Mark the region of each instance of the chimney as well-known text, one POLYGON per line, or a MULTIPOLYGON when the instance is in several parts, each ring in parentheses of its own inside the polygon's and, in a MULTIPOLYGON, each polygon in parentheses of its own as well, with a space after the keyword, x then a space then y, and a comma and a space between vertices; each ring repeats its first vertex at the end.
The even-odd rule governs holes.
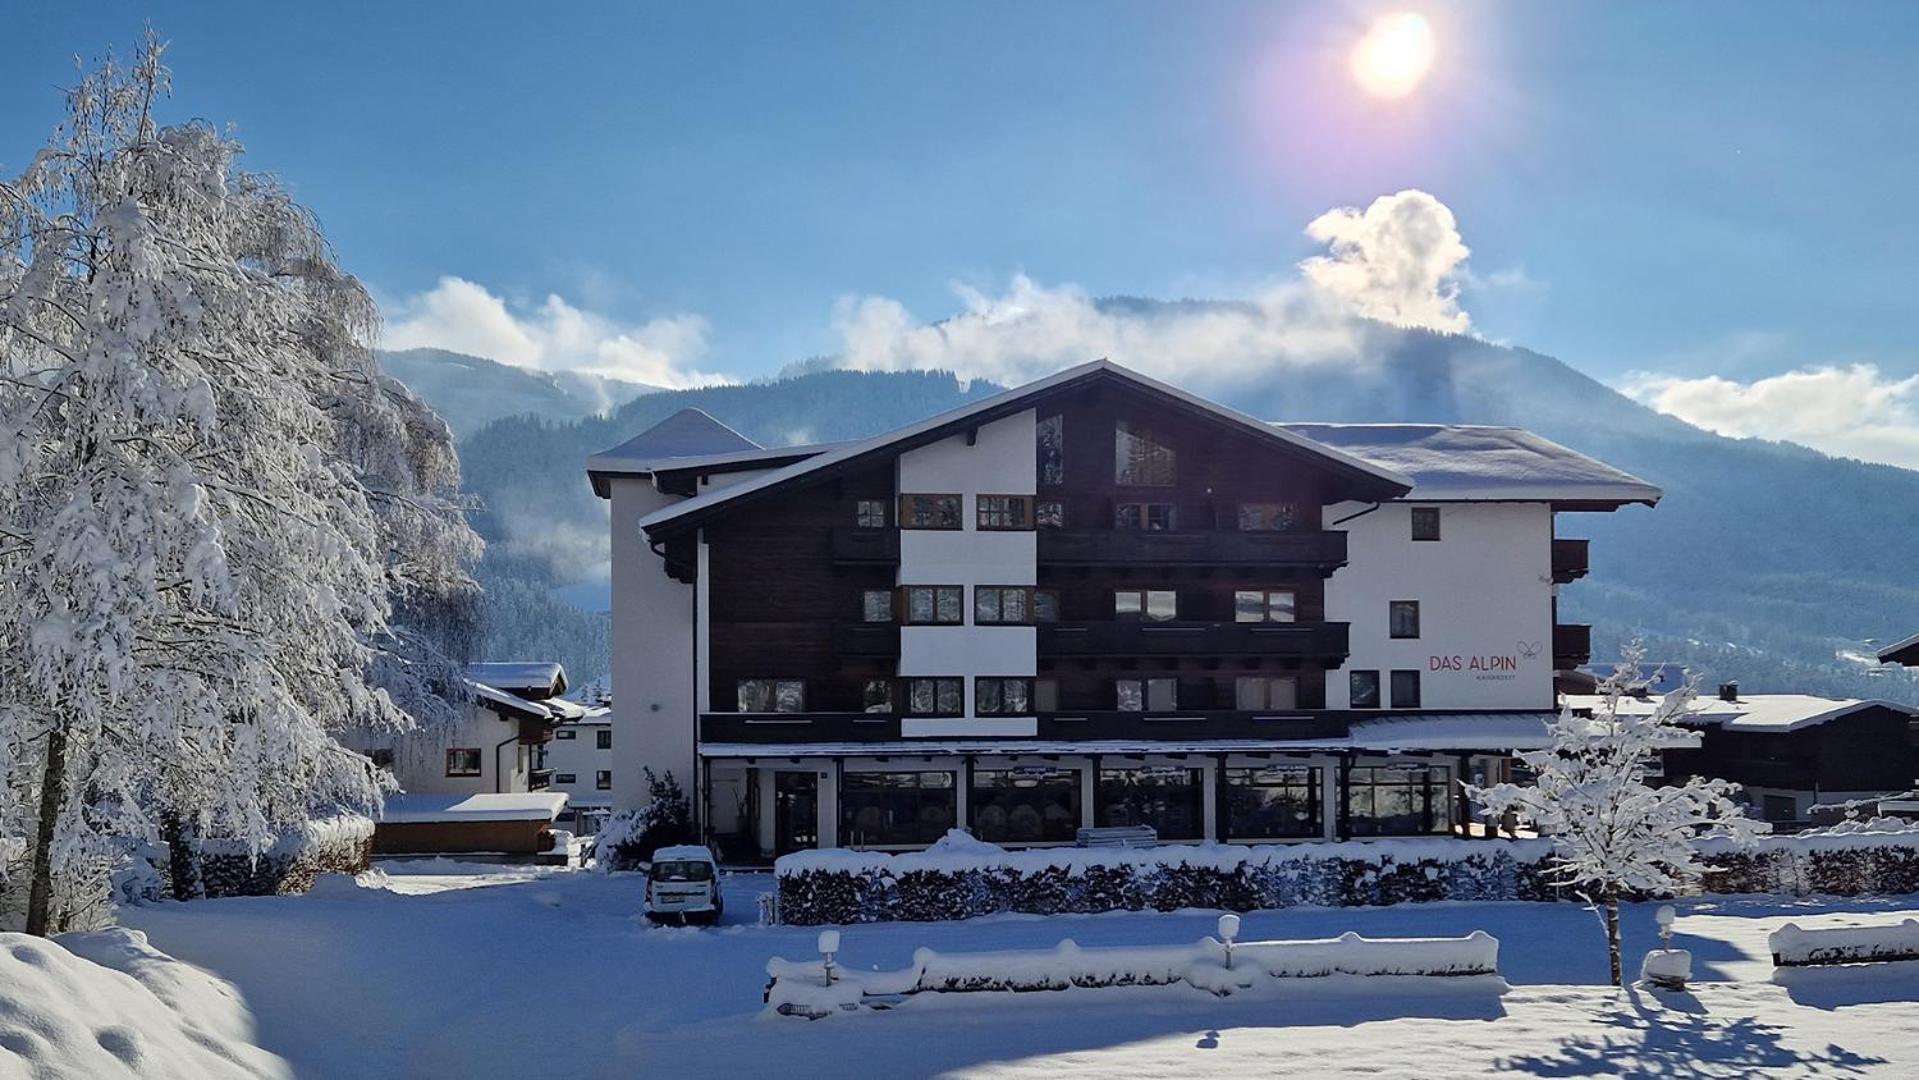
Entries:
POLYGON ((1739 700, 1739 688, 1737 682, 1726 682, 1719 685, 1719 699, 1726 702, 1735 702, 1739 700))

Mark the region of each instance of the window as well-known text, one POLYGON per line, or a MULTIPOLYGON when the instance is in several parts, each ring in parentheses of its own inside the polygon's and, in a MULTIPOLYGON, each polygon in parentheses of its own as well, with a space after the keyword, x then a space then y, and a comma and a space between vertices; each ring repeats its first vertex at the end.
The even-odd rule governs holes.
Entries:
POLYGON ((595 773, 595 786, 597 790, 610 790, 612 783, 612 772, 609 770, 597 770, 595 773))
POLYGON ((867 622, 892 622, 894 617, 894 595, 891 589, 868 589, 862 591, 862 619, 867 622))
POLYGON ((1322 835, 1320 789, 1322 770, 1304 765, 1280 765, 1257 769, 1226 769, 1223 774, 1225 807, 1224 838, 1259 839, 1314 837, 1322 835))
POLYGON ((798 712, 804 711, 804 681, 795 679, 760 679, 740 679, 737 684, 737 711, 745 713, 798 712))
POLYGON ((856 522, 858 526, 866 528, 884 528, 887 524, 887 500, 869 499, 859 499, 856 504, 856 522))
POLYGON ((1174 450, 1145 429, 1122 420, 1115 426, 1115 484, 1130 486, 1172 486, 1176 481, 1176 456, 1174 450))
POLYGON ((1349 673, 1349 689, 1350 707, 1355 709, 1380 707, 1380 685, 1379 672, 1375 670, 1357 670, 1349 673))
POLYGON ((1159 766, 1101 770, 1098 785, 1098 821, 1101 826, 1146 825, 1154 827, 1161 840, 1195 840, 1203 836, 1202 770, 1195 768, 1159 766))
POLYGON ((1392 670, 1390 674, 1390 688, 1391 704, 1393 708, 1418 708, 1421 704, 1421 673, 1417 670, 1392 670))
POLYGON ((1289 531, 1297 526, 1297 510, 1295 504, 1278 502, 1239 503, 1238 512, 1238 529, 1244 531, 1289 531))
POLYGON ((1114 615, 1120 618, 1139 618, 1149 621, 1171 621, 1177 617, 1177 593, 1173 590, 1146 590, 1129 589, 1114 591, 1114 615))
POLYGON ((1059 708, 1059 686, 1057 678, 1043 677, 1034 680, 1034 704, 1036 712, 1057 712, 1059 708))
POLYGON ((1453 791, 1450 769, 1442 766, 1409 765, 1355 766, 1348 775, 1346 798, 1349 830, 1355 836, 1413 835, 1450 832, 1449 802, 1453 791))
POLYGON ((927 845, 937 840, 957 824, 956 773, 949 771, 925 772, 845 772, 840 781, 841 838, 851 847, 927 845))
POLYGON ((1001 531, 1031 529, 1031 497, 1020 495, 978 495, 976 501, 976 524, 978 529, 1001 531))
POLYGON ((974 713, 979 716, 998 715, 1030 715, 1033 711, 1033 678, 975 677, 974 713))
POLYGON ((964 714, 964 701, 963 680, 958 677, 921 677, 907 679, 908 701, 907 713, 920 716, 959 716, 964 714))
POLYGON ((1234 603, 1235 621, 1244 623, 1251 622, 1294 622, 1296 617, 1296 593, 1291 590, 1236 590, 1234 603))
POLYGON ((1235 708, 1242 710, 1292 710, 1297 708, 1297 678, 1290 676, 1242 676, 1235 679, 1235 708))
POLYGON ((1057 623, 1060 619, 1060 604, 1058 592, 1052 590, 1035 590, 1033 594, 1033 618, 1036 623, 1057 623))
POLYGON ((389 748, 380 748, 369 751, 369 757, 375 768, 392 769, 395 761, 395 752, 389 748))
POLYGON ((1033 589, 1021 586, 983 586, 975 586, 974 621, 976 625, 1026 625, 1033 622, 1033 589))
POLYGON ((1039 528, 1064 528, 1064 503, 1060 501, 1049 501, 1035 503, 1035 525, 1039 528))
POLYGON ((1416 639, 1420 637, 1420 605, 1418 601, 1390 601, 1389 606, 1389 637, 1396 639, 1416 639))
POLYGON ((1170 711, 1177 708, 1177 679, 1169 677, 1116 679, 1116 692, 1117 708, 1121 711, 1170 711))
POLYGON ((612 747, 612 733, 610 729, 596 731, 595 736, 595 748, 599 750, 610 750, 612 747))
POLYGON ((1115 509, 1115 527, 1119 529, 1163 532, 1174 531, 1176 514, 1174 503, 1119 503, 1115 509))
POLYGON ((906 598, 904 622, 913 625, 957 625, 963 623, 964 588, 956 586, 908 586, 904 588, 906 598))
POLYGON ((891 680, 883 678, 864 680, 862 695, 862 711, 868 713, 890 713, 894 711, 893 696, 893 684, 891 680))
POLYGON ((1058 415, 1041 418, 1036 425, 1036 472, 1039 485, 1059 485, 1064 483, 1063 436, 1063 417, 1058 415))
POLYGON ((1412 507, 1411 512, 1411 539, 1415 541, 1439 541, 1441 537, 1440 510, 1438 507, 1412 507))
POLYGON ((552 778, 552 783, 564 785, 577 783, 577 776, 573 773, 555 773, 552 778))
POLYGON ((554 731, 554 737, 559 740, 573 740, 578 736, 576 731, 562 728, 554 731))
POLYGON ((446 752, 446 777, 466 777, 481 776, 483 769, 482 749, 478 748, 449 748, 446 752))
POLYGON ((901 496, 900 528, 912 529, 957 530, 962 528, 962 498, 956 494, 927 495, 923 494, 908 494, 901 496))
POLYGON ((990 843, 1074 842, 1081 819, 1081 774, 1079 770, 1047 767, 1022 767, 1007 769, 976 769, 972 775, 968 801, 971 828, 976 837, 990 843))

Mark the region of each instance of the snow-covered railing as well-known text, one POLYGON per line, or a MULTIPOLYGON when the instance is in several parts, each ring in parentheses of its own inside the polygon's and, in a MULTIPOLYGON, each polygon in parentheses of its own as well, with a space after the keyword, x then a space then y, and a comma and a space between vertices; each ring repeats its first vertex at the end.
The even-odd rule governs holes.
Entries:
POLYGON ((910 967, 895 971, 856 971, 821 961, 797 962, 776 958, 768 962, 767 1006, 778 1013, 816 1018, 872 1001, 889 1003, 914 994, 962 992, 1028 992, 1086 988, 1186 985, 1221 996, 1252 987, 1260 978, 1310 978, 1336 975, 1450 977, 1497 975, 1498 941, 1481 930, 1461 938, 1367 939, 1352 932, 1333 939, 1227 943, 1212 937, 1181 945, 1085 948, 1065 939, 1055 949, 945 954, 929 949, 916 950, 910 967))
POLYGON ((1783 967, 1877 962, 1919 959, 1919 921, 1907 919, 1899 923, 1869 926, 1824 928, 1802 928, 1790 922, 1771 933, 1768 940, 1775 965, 1783 967))

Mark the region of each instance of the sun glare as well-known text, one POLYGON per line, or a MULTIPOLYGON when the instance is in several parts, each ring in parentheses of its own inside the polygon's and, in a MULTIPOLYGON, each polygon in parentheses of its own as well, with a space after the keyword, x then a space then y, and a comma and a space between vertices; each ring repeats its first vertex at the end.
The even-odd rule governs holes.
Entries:
POLYGON ((1431 27, 1423 16, 1411 13, 1399 13, 1380 18, 1355 48, 1352 59, 1354 74, 1362 88, 1371 94, 1382 97, 1401 97, 1411 92, 1427 74, 1434 60, 1435 45, 1431 27))

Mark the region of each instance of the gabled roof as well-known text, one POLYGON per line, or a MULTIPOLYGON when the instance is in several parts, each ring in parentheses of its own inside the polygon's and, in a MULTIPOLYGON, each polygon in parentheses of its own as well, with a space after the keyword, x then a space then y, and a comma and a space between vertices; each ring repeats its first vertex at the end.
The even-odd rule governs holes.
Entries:
MULTIPOLYGON (((1908 715, 1919 714, 1913 707, 1882 700, 1864 699, 1832 699, 1800 694, 1745 694, 1731 701, 1701 695, 1694 703, 1695 712, 1683 718, 1684 723, 1699 726, 1712 725, 1728 731, 1784 734, 1845 718, 1864 711, 1884 708, 1908 715)), ((1647 714, 1659 706, 1659 698, 1624 698, 1621 703, 1621 712, 1647 714)), ((1599 695, 1564 695, 1565 704, 1576 711, 1596 709, 1600 701, 1599 695)))
POLYGON ((1629 503, 1656 504, 1664 493, 1659 488, 1625 472, 1525 430, 1511 427, 1398 423, 1366 424, 1285 423, 1279 427, 1412 477, 1413 489, 1404 501, 1498 501, 1549 502, 1562 509, 1613 509, 1629 503))
POLYGON ((567 683, 564 668, 560 663, 551 661, 521 661, 517 662, 475 662, 467 665, 466 674, 473 681, 535 699, 554 697, 566 691, 567 683))
POLYGON ((661 509, 641 519, 640 525, 650 535, 682 531, 727 509, 840 468, 857 466, 867 460, 896 454, 1025 410, 1042 397, 1103 380, 1116 381, 1182 408, 1205 414, 1285 450, 1311 458, 1361 484, 1373 498, 1393 498, 1411 488, 1412 481, 1396 471, 1204 399, 1103 359, 1072 367, 1017 388, 1001 392, 938 415, 874 437, 838 447, 745 482, 724 487, 661 509))
POLYGON ((615 475, 648 475, 677 462, 767 453, 767 450, 697 407, 685 407, 617 446, 588 457, 587 469, 597 494, 607 498, 606 478, 615 475))
POLYGON ((1882 663, 1896 663, 1919 668, 1919 633, 1883 649, 1877 656, 1882 663))

